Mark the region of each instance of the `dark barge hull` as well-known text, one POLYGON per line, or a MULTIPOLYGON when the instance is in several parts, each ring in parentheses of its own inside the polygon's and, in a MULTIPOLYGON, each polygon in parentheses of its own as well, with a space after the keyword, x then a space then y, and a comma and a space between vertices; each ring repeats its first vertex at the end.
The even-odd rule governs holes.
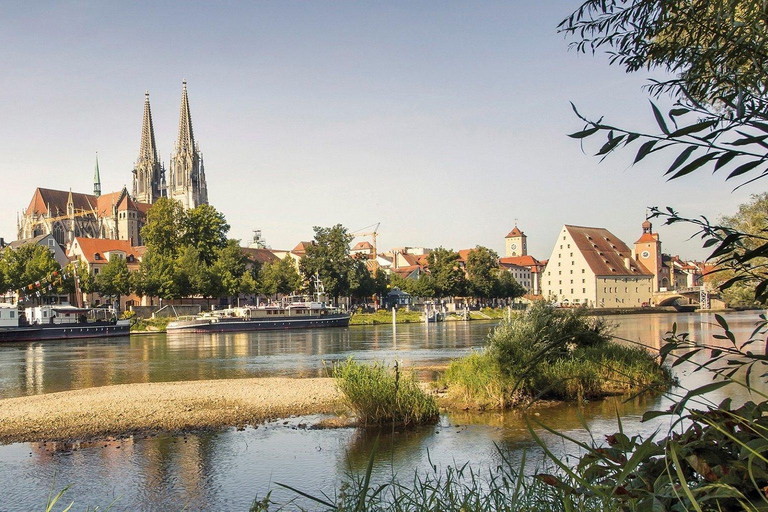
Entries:
POLYGON ((79 324, 50 325, 40 326, 40 325, 0 328, 0 342, 19 342, 51 340, 94 338, 126 336, 130 335, 130 325, 119 325, 107 322, 97 322, 99 323, 79 324))
POLYGON ((178 332, 208 333, 213 332, 239 332, 317 328, 340 327, 348 327, 350 319, 350 315, 323 315, 317 316, 294 318, 288 317, 277 319, 224 319, 214 322, 168 329, 167 333, 178 332))

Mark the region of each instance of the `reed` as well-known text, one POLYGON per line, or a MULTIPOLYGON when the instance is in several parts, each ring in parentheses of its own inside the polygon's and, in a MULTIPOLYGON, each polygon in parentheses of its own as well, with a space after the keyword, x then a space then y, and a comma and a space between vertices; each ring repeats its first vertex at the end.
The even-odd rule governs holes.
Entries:
POLYGON ((344 362, 335 364, 333 368, 333 377, 348 406, 354 411, 359 426, 377 426, 393 424, 410 426, 437 422, 439 411, 435 399, 423 390, 412 373, 402 373, 397 365, 390 368, 378 362, 368 365, 359 364, 350 358, 344 362))

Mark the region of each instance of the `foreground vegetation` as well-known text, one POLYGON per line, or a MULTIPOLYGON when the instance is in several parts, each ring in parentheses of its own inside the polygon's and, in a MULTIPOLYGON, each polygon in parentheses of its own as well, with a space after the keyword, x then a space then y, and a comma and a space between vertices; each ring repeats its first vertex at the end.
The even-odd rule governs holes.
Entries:
POLYGON ((358 426, 370 426, 393 425, 411 426, 436 422, 440 413, 435 398, 423 391, 413 374, 402 374, 397 365, 391 369, 378 362, 371 365, 358 364, 350 358, 345 362, 334 365, 333 375, 345 402, 354 411, 358 426))
POLYGON ((441 381, 452 394, 479 408, 505 408, 537 398, 565 400, 591 399, 648 387, 666 388, 672 382, 670 370, 660 366, 651 354, 642 348, 628 347, 611 342, 609 325, 602 319, 588 316, 586 309, 557 310, 540 301, 532 305, 525 313, 517 315, 499 325, 491 334, 486 349, 452 362, 441 381))

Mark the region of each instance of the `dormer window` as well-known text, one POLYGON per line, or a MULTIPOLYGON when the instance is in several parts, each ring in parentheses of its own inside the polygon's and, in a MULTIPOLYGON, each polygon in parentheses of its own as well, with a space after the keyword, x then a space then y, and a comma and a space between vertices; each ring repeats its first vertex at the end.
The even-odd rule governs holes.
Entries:
POLYGON ((97 261, 101 260, 101 255, 98 253, 97 252, 94 256, 94 259, 97 261))

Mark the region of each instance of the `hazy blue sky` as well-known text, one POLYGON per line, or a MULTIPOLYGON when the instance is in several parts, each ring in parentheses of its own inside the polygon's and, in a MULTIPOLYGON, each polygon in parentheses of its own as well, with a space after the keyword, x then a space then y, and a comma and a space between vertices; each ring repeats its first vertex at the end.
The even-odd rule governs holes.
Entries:
MULTIPOLYGON (((580 129, 568 101, 594 117, 605 114, 615 123, 652 129, 654 124, 640 75, 627 75, 604 58, 571 53, 555 26, 577 2, 552 0, 535 2, 247 2, 221 5, 217 2, 123 2, 4 2, 0 8, 0 237, 15 239, 16 213, 27 206, 36 186, 91 192, 94 156, 98 150, 104 192, 129 186, 140 140, 144 90, 150 90, 157 144, 167 168, 176 136, 182 79, 187 78, 195 134, 204 154, 210 202, 227 216, 233 237, 247 240, 258 227, 273 248, 292 248, 298 241, 312 239, 312 226, 341 223, 353 230, 380 221, 380 248, 409 245, 467 248, 480 244, 503 251, 503 238, 517 219, 529 238, 530 253, 546 259, 563 223, 606 227, 631 244, 639 235, 646 205, 674 206, 685 213, 717 216, 733 212, 752 193, 763 191, 762 182, 731 194, 730 187, 707 173, 667 184, 662 177, 663 158, 630 169, 631 155, 615 156, 600 164, 565 134, 580 129)), ((704 255, 685 229, 660 228, 665 251, 690 256, 704 255)))

